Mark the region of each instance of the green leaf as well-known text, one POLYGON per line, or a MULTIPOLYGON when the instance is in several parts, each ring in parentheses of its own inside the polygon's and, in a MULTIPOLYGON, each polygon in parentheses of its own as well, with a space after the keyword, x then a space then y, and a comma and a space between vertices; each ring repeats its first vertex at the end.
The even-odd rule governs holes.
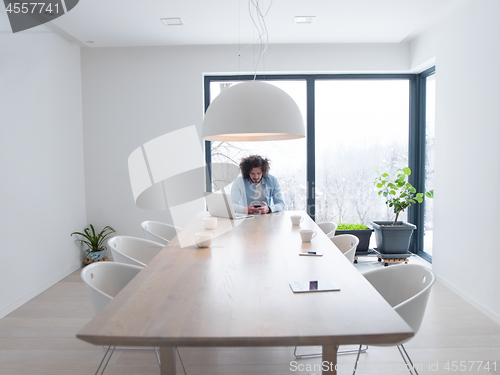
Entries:
POLYGON ((102 229, 97 235, 95 229, 90 223, 89 228, 85 228, 83 233, 79 232, 74 232, 70 235, 79 235, 84 239, 80 239, 74 240, 88 246, 89 249, 86 251, 98 251, 102 249, 106 249, 106 246, 102 246, 104 242, 110 234, 116 232, 111 227, 107 226, 102 229))
POLYGON ((410 174, 411 176, 411 169, 407 167, 406 167, 402 169, 405 174, 409 176, 410 174))
POLYGON ((389 174, 385 173, 381 175, 383 176, 382 177, 386 178, 389 177, 389 174))
POLYGON ((383 186, 383 184, 382 183, 378 183, 376 186, 378 187, 376 188, 382 188, 383 186))
POLYGON ((396 191, 392 190, 390 192, 391 195, 396 195, 396 191))
POLYGON ((430 191, 425 193, 426 197, 430 198, 434 198, 434 190, 430 190, 430 191))
POLYGON ((361 224, 343 223, 338 223, 337 230, 364 230, 369 229, 368 226, 361 224))

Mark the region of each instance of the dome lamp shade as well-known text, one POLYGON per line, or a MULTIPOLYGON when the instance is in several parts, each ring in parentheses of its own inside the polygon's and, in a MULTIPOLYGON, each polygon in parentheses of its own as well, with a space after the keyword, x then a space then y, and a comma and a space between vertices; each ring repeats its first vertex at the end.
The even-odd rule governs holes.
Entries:
POLYGON ((203 123, 202 132, 202 139, 210 141, 268 141, 297 139, 305 137, 305 127, 301 112, 294 100, 283 90, 273 85, 257 81, 251 81, 234 85, 222 91, 207 109, 203 123))

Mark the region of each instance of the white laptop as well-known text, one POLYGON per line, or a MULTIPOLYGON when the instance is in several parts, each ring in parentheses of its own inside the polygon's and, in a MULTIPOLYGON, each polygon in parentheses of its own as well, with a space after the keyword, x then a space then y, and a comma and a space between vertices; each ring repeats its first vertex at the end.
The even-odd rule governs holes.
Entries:
POLYGON ((228 194, 220 193, 215 193, 205 192, 205 198, 208 208, 209 212, 211 216, 227 218, 232 219, 241 219, 254 217, 252 215, 242 214, 236 214, 230 197, 228 194))

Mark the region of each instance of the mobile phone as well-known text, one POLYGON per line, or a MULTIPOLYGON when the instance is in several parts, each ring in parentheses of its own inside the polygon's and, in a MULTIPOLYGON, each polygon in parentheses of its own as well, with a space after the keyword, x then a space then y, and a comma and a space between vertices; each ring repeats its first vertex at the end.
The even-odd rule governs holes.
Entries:
POLYGON ((323 252, 313 251, 303 251, 299 253, 299 255, 306 256, 323 256, 323 252))
POLYGON ((310 281, 309 284, 309 289, 310 291, 317 290, 318 290, 318 281, 310 281))
POLYGON ((316 281, 294 282, 289 284, 291 288, 294 293, 309 292, 315 292, 336 291, 341 291, 338 285, 332 281, 328 280, 318 280, 316 281))
POLYGON ((258 208, 263 207, 259 204, 257 204, 252 206, 255 208, 258 208))

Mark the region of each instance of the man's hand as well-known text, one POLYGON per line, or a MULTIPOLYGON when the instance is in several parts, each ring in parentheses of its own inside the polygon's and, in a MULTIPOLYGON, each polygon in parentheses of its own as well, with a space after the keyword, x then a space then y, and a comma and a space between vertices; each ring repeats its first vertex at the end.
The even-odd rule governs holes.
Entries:
POLYGON ((249 206, 244 209, 244 213, 253 214, 258 214, 259 212, 258 213, 258 208, 256 208, 252 205, 249 206))
POLYGON ((270 209, 266 203, 266 202, 263 201, 261 207, 256 207, 253 205, 251 205, 245 208, 244 211, 246 210, 248 214, 266 214, 270 212, 270 209))
POLYGON ((262 207, 256 208, 257 213, 262 214, 266 214, 270 212, 270 208, 269 207, 266 203, 267 202, 262 201, 262 207))

